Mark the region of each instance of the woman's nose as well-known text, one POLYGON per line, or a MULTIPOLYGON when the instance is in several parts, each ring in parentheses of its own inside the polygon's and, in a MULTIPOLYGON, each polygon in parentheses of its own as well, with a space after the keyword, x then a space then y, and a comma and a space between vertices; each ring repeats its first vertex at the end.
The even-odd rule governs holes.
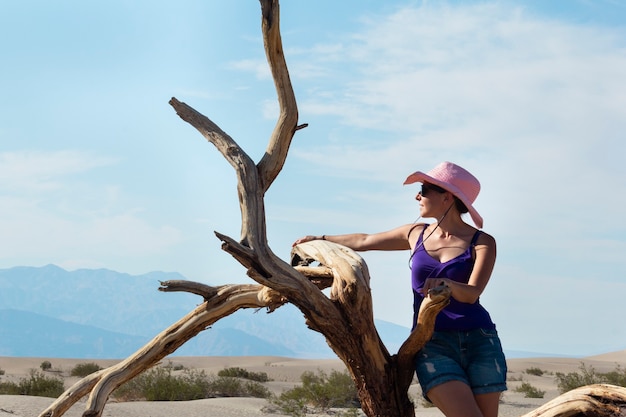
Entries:
POLYGON ((419 201, 421 200, 421 196, 422 198, 421 192, 418 192, 415 197, 416 200, 419 201))

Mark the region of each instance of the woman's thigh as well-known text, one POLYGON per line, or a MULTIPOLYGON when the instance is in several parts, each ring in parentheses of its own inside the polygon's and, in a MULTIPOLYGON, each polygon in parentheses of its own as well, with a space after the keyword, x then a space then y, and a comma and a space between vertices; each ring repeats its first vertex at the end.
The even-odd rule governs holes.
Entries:
POLYGON ((470 388, 466 383, 457 380, 453 380, 437 385, 427 392, 428 399, 448 417, 485 417, 470 388))

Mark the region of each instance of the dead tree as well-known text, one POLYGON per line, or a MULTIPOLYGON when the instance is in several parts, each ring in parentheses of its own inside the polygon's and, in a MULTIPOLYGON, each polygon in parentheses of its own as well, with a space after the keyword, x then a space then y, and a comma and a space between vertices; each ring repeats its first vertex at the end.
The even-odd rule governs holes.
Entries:
POLYGON ((346 366, 356 386, 363 410, 369 417, 414 417, 414 407, 407 394, 413 377, 413 357, 432 335, 436 315, 449 302, 450 292, 446 286, 435 289, 425 301, 419 313, 417 326, 396 354, 391 355, 381 341, 374 325, 368 270, 361 257, 348 248, 324 241, 309 242, 293 248, 290 262, 285 262, 273 253, 267 243, 264 200, 265 194, 283 167, 293 136, 299 128, 297 105, 283 53, 279 24, 279 0, 261 0, 262 28, 265 50, 277 91, 280 113, 263 158, 256 164, 233 139, 208 118, 173 97, 170 103, 180 117, 200 132, 223 156, 232 166, 238 179, 237 187, 242 219, 241 236, 236 240, 216 232, 222 243, 222 248, 247 269, 247 275, 258 284, 221 286, 216 288, 185 281, 162 282, 161 291, 187 291, 203 296, 205 302, 165 330, 133 355, 116 365, 93 374, 79 381, 41 413, 40 417, 59 417, 82 397, 89 395, 84 416, 101 416, 106 402, 113 390, 158 362, 208 326, 242 308, 267 308, 271 311, 287 302, 296 306, 304 316, 308 327, 324 335, 329 345, 346 366), (328 297, 320 290, 329 287, 328 297))
POLYGON ((265 194, 283 167, 294 134, 299 129, 297 105, 283 53, 279 24, 279 6, 277 0, 261 0, 262 28, 265 50, 277 91, 280 113, 263 157, 257 165, 233 139, 209 119, 184 103, 172 98, 170 103, 180 117, 199 131, 223 156, 232 166, 238 179, 238 193, 242 219, 241 236, 236 240, 216 232, 223 248, 246 268, 248 276, 257 282, 256 286, 233 285, 215 289, 192 283, 163 283, 162 290, 168 291, 181 290, 194 292, 204 297, 205 303, 171 326, 129 358, 117 365, 94 374, 78 382, 40 415, 45 416, 60 416, 79 398, 90 393, 84 416, 99 416, 111 392, 120 385, 156 363, 209 325, 240 308, 261 307, 275 308, 286 302, 294 303, 304 315, 308 327, 325 335, 329 346, 346 365, 356 385, 364 412, 370 416, 413 416, 413 405, 406 394, 413 377, 411 359, 432 334, 435 316, 449 301, 449 288, 438 288, 424 304, 417 331, 413 332, 396 355, 391 356, 377 334, 374 324, 368 270, 361 257, 350 249, 326 242, 310 242, 294 248, 291 262, 286 262, 274 254, 267 244, 264 199, 265 194), (328 297, 319 288, 332 287, 328 297), (310 266, 314 262, 320 266, 310 266))

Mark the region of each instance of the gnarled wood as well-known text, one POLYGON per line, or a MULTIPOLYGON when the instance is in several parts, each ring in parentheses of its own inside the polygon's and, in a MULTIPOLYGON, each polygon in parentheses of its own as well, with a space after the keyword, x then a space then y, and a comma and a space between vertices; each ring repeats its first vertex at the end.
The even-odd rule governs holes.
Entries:
POLYGON ((606 384, 596 384, 582 387, 569 391, 552 400, 535 410, 522 416, 525 417, 566 417, 577 416, 610 417, 626 417, 626 388, 618 386, 606 384))
POLYGON ((417 353, 432 336, 436 315, 449 303, 450 291, 448 287, 436 287, 422 304, 419 314, 418 324, 396 355, 390 356, 375 329, 372 302, 369 284, 370 279, 367 267, 362 258, 349 248, 323 240, 301 243, 292 249, 292 265, 307 272, 308 278, 314 280, 316 272, 324 276, 330 272, 334 275, 329 298, 340 312, 341 321, 330 323, 330 328, 314 329, 324 333, 329 344, 346 365, 352 376, 358 390, 362 409, 369 416, 414 416, 414 407, 408 396, 408 390, 414 374, 413 359, 417 353), (313 263, 320 263, 319 267, 309 267, 313 263))
POLYGON ((408 390, 414 373, 413 361, 416 355, 422 348, 432 337, 434 329, 436 317, 440 311, 448 305, 451 294, 449 287, 445 286, 440 286, 430 290, 428 296, 421 304, 418 316, 416 328, 402 345, 399 350, 397 356, 397 366, 399 377, 398 385, 398 390, 403 391, 408 390))

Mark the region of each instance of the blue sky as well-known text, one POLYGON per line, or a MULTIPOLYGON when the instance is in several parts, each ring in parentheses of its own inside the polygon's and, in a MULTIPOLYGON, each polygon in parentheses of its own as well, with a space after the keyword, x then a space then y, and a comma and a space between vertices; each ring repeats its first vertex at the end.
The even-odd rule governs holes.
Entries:
MULTIPOLYGON (((587 356, 626 348, 626 329, 618 318, 626 316, 626 227, 622 210, 626 203, 626 104, 626 4, 620 1, 333 1, 283 1, 281 27, 286 57, 299 106, 300 122, 310 126, 296 134, 285 167, 266 196, 269 240, 274 252, 288 259, 291 242, 301 235, 380 231, 414 221, 419 210, 413 198, 419 186, 401 185, 410 172, 429 169, 446 159, 473 171, 483 185, 475 205, 485 220, 485 230, 497 238, 499 255, 495 272, 482 300, 497 323, 505 349, 587 356)), ((67 269, 104 268, 136 274, 157 270, 178 271, 189 279, 213 284, 249 282, 242 267, 221 250, 213 230, 238 238, 240 222, 233 169, 201 135, 177 117, 167 100, 176 96, 213 120, 258 161, 275 123, 277 104, 262 45, 259 4, 255 1, 25 1, 4 3, 0 21, 1 65, 0 158, 0 267, 58 265, 67 269)), ((412 312, 407 253, 363 253, 370 268, 376 318, 409 326, 412 312)))

